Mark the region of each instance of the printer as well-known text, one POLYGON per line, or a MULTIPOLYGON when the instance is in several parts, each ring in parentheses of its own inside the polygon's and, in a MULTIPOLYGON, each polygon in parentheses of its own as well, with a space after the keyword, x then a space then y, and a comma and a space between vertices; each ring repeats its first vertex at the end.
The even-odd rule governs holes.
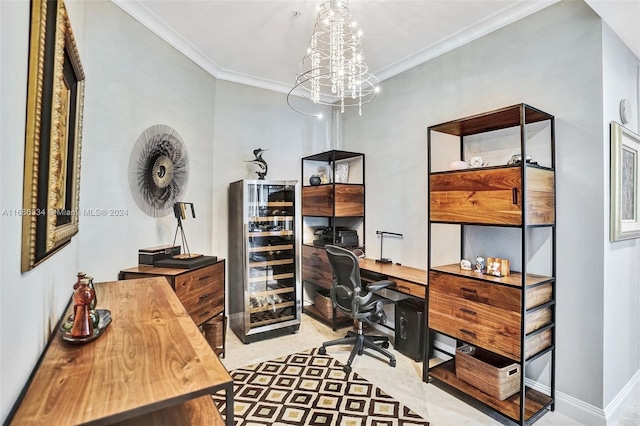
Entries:
POLYGON ((335 238, 332 237, 333 227, 322 227, 315 230, 314 234, 316 238, 313 242, 314 245, 323 247, 328 244, 330 244, 342 247, 359 247, 359 238, 356 230, 351 230, 344 227, 335 227, 335 238))

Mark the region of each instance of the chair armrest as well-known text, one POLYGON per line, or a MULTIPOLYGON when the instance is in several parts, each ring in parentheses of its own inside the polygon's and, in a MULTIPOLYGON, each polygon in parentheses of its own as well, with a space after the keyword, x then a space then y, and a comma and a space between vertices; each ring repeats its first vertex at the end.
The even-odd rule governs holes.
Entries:
POLYGON ((376 282, 370 283, 366 285, 366 289, 371 292, 379 290, 395 285, 395 282, 388 280, 382 280, 376 282))

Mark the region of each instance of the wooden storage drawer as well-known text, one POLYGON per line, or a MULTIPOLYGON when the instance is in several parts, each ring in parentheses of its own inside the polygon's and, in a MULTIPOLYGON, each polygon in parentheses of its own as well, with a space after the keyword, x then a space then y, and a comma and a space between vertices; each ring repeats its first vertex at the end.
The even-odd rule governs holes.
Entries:
MULTIPOLYGON (((520 311, 520 288, 501 285, 494 283, 436 271, 432 270, 429 274, 429 284, 431 291, 444 293, 464 299, 488 304, 499 308, 517 311, 520 311)), ((552 291, 552 282, 547 282, 539 285, 527 287, 526 301, 527 305, 526 308, 530 309, 551 301, 552 291)))
POLYGON ((527 313, 526 319, 525 330, 525 334, 528 334, 545 326, 552 322, 552 311, 549 306, 527 313))
POLYGON ((414 296, 424 300, 426 293, 426 287, 402 280, 393 277, 392 281, 396 284, 388 288, 393 290, 414 296))
POLYGON ((324 248, 304 245, 302 247, 302 279, 309 282, 324 288, 330 289, 332 285, 333 277, 332 271, 324 248))
POLYGON ((303 187, 302 194, 302 216, 318 216, 353 217, 364 216, 364 185, 342 184, 328 184, 330 185, 311 186, 303 187))
POLYGON ((224 306, 224 268, 223 263, 218 263, 210 266, 198 269, 190 273, 180 275, 175 278, 175 290, 178 297, 196 324, 199 324, 208 319, 222 310, 224 306))
POLYGON ((430 291, 445 294, 465 300, 486 304, 501 309, 519 312, 520 308, 520 289, 513 287, 509 287, 449 274, 434 271, 430 271, 429 276, 429 283, 430 291))
MULTIPOLYGON (((432 174, 430 178, 430 217, 433 222, 450 222, 509 225, 522 225, 522 194, 521 167, 478 169, 432 174)), ((550 170, 528 167, 524 169, 527 174, 527 220, 529 224, 553 224, 555 220, 554 209, 554 173, 550 170)))
MULTIPOLYGON (((518 288, 509 287, 438 272, 430 271, 429 327, 441 332, 516 360, 520 359, 520 292, 518 288)), ((547 306, 528 313, 525 328, 525 335, 552 323, 552 308, 547 306)), ((525 353, 527 358, 551 345, 551 330, 546 330, 526 338, 525 353)), ((549 301, 551 293, 551 283, 545 283, 527 289, 528 305, 538 306, 549 301)))
POLYGON ((539 333, 526 337, 525 342, 525 358, 529 358, 539 352, 545 349, 550 347, 552 343, 552 329, 550 328, 539 333))
POLYGON ((527 288, 526 299, 526 308, 531 309, 535 307, 551 301, 553 293, 552 282, 548 282, 536 286, 527 288))
POLYGON ((485 304, 473 302, 432 291, 429 302, 429 327, 441 332, 481 347, 488 348, 495 352, 513 359, 518 359, 520 351, 520 316, 519 312, 490 307, 485 304))
MULTIPOLYGON (((482 347, 516 361, 520 361, 520 335, 519 330, 502 326, 496 328, 496 324, 483 320, 471 321, 467 318, 457 317, 443 310, 434 309, 434 304, 430 300, 429 317, 429 327, 435 330, 477 346, 482 347)), ((528 358, 552 345, 552 329, 547 329, 525 337, 525 357, 528 358)))

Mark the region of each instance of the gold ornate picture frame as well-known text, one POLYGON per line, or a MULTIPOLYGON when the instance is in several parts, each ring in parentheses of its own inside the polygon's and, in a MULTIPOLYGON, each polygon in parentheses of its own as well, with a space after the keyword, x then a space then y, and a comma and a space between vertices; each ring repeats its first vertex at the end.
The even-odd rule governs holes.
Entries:
POLYGON ((614 121, 610 123, 611 138, 611 171, 610 242, 630 239, 640 238, 640 136, 614 121))
POLYGON ((29 59, 23 199, 22 259, 21 264, 22 272, 30 270, 68 243, 78 231, 81 151, 85 76, 65 6, 62 0, 32 0, 29 59))

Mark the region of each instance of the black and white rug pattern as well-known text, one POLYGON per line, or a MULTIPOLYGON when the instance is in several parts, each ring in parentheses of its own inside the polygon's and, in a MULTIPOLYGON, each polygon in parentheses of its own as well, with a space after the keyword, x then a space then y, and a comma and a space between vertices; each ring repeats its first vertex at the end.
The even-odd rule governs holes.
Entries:
MULTIPOLYGON (((316 348, 310 350, 231 371, 234 382, 234 419, 237 426, 274 426, 295 425, 316 426, 325 425, 348 426, 427 426, 429 423, 380 389, 352 372, 347 374, 342 370, 343 365, 328 355, 319 355, 316 348)), ((213 395, 215 403, 222 415, 226 416, 226 407, 223 393, 213 395)))

